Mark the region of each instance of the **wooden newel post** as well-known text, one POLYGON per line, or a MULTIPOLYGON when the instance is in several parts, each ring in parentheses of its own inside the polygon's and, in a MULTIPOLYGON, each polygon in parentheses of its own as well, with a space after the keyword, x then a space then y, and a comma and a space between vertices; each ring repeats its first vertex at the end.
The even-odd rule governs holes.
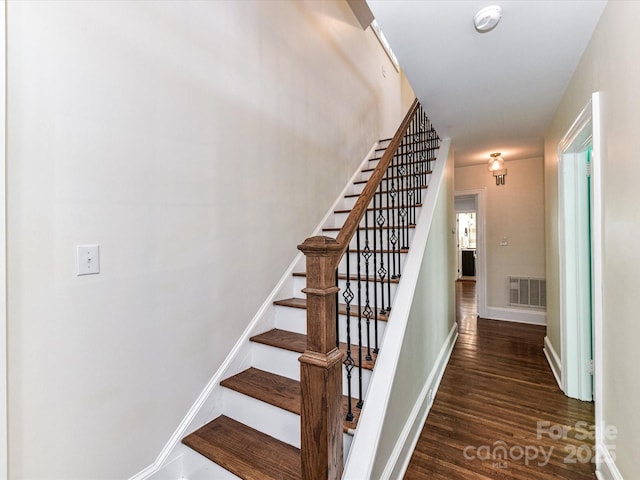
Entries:
POLYGON ((301 412, 301 445, 302 475, 304 480, 336 480, 341 478, 343 470, 342 374, 343 355, 336 347, 336 297, 335 272, 341 253, 340 245, 333 239, 328 237, 311 237, 298 247, 306 256, 307 287, 303 290, 307 298, 307 348, 300 358, 302 399, 301 412))

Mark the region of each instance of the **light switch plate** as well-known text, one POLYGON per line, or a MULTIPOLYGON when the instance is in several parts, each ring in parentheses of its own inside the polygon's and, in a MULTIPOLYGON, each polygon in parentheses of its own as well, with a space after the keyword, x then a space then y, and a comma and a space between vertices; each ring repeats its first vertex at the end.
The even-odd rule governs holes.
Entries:
POLYGON ((100 273, 100 249, 99 245, 79 245, 77 248, 77 275, 79 276, 83 275, 98 274, 100 273))

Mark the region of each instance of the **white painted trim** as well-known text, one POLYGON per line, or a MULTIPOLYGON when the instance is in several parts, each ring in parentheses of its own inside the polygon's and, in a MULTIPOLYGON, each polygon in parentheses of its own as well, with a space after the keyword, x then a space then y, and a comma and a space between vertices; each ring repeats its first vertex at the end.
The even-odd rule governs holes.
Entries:
POLYGON ((558 385, 560 389, 562 385, 561 379, 562 377, 562 365, 561 360, 550 341, 547 335, 544 339, 544 346, 543 351, 558 385))
MULTIPOLYGON (((594 378, 594 396, 596 431, 596 449, 606 450, 602 436, 597 433, 605 431, 604 406, 604 361, 603 326, 604 322, 603 307, 603 279, 604 251, 603 247, 604 241, 603 229, 602 170, 603 154, 602 145, 601 104, 601 96, 598 91, 592 94, 592 166, 592 223, 591 227, 592 247, 592 280, 593 284, 592 301, 593 316, 594 378)), ((596 468, 598 469, 601 456, 597 456, 596 468)), ((606 462, 606 456, 602 457, 606 462)))
POLYGON ((480 189, 463 190, 454 192, 454 197, 461 196, 469 196, 473 195, 477 196, 476 209, 477 214, 476 233, 476 240, 477 244, 476 253, 476 285, 477 305, 478 315, 483 318, 487 318, 487 273, 486 250, 486 188, 478 188, 480 189))
POLYGON ((371 478, 374 459, 373 453, 377 451, 383 424, 382 420, 387 410, 402 345, 424 254, 424 247, 428 239, 446 166, 449 161, 450 139, 445 139, 441 143, 429 186, 424 197, 423 206, 413 235, 412 246, 407 255, 401 283, 399 284, 391 313, 385 333, 384 344, 376 361, 376 366, 372 375, 367 396, 353 440, 342 478, 346 480, 353 479, 371 478))
MULTIPOLYGON (((227 377, 230 370, 250 343, 250 337, 257 333, 256 327, 261 324, 267 311, 273 307, 273 303, 281 293, 286 283, 291 281, 293 273, 304 257, 302 253, 298 253, 285 272, 275 287, 263 303, 225 360, 207 384, 163 448, 154 462, 136 474, 129 478, 129 480, 144 480, 149 479, 158 472, 166 465, 175 459, 176 450, 181 444, 181 439, 190 431, 199 414, 211 401, 214 391, 222 379, 227 377)), ((378 145, 377 141, 372 147, 354 174, 349 180, 339 197, 329 210, 315 230, 313 235, 319 234, 327 220, 333 213, 336 207, 361 171, 364 164, 368 162, 378 145)))
POLYGON ((600 448, 596 445, 597 457, 596 477, 600 480, 624 480, 622 475, 618 469, 613 458, 607 448, 603 446, 600 448))
POLYGON ((431 407, 457 339, 458 338, 457 323, 454 323, 437 357, 434 365, 408 418, 380 479, 396 479, 404 476, 421 433, 431 407))
POLYGON ((7 113, 6 94, 7 55, 6 46, 6 0, 2 0, 0 7, 0 50, 2 57, 0 64, 0 120, 0 178, 0 198, 2 203, 0 207, 0 253, 0 292, 0 343, 1 347, 0 356, 0 477, 8 478, 8 417, 7 352, 8 348, 7 329, 7 276, 6 259, 7 255, 6 204, 6 137, 7 133, 6 126, 7 113))
POLYGON ((546 311, 511 308, 497 307, 489 306, 486 315, 479 315, 483 318, 520 323, 539 325, 546 326, 546 311))
POLYGON ((592 193, 591 204, 591 249, 590 254, 592 266, 591 277, 591 293, 593 326, 589 330, 592 341, 594 372, 593 387, 596 415, 596 430, 603 427, 603 379, 604 369, 602 355, 602 327, 603 323, 602 308, 602 280, 603 248, 601 169, 602 154, 601 143, 600 94, 595 92, 580 113, 558 145, 558 184, 559 188, 558 235, 560 263, 560 302, 562 381, 562 389, 567 395, 584 400, 592 400, 591 376, 586 375, 582 361, 586 348, 584 340, 587 334, 581 323, 577 321, 573 309, 578 313, 578 292, 571 289, 574 283, 573 278, 567 278, 568 273, 577 275, 578 268, 566 263, 571 257, 567 257, 565 242, 565 227, 573 218, 566 219, 565 202, 572 202, 571 191, 572 182, 568 183, 568 194, 564 189, 563 172, 570 163, 565 165, 570 156, 584 151, 590 142, 592 147, 591 172, 592 193), (567 265, 572 267, 569 273, 567 265))

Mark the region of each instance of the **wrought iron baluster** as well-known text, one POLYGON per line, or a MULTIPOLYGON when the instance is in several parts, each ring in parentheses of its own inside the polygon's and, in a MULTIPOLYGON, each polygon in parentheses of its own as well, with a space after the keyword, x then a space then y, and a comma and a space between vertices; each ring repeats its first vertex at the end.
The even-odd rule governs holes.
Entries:
MULTIPOLYGON (((339 288, 338 289, 335 294, 335 302, 336 304, 335 309, 336 325, 335 323, 336 333, 336 348, 339 348, 340 344, 340 340, 339 317, 339 288)), ((335 276, 335 287, 339 287, 339 278, 338 270, 336 267, 335 276)))
MULTIPOLYGON (((406 163, 408 144, 407 146, 406 137, 402 147, 397 171, 399 191, 398 190, 399 208, 398 212, 399 234, 399 250, 405 248, 406 248, 407 238, 407 228, 406 194, 405 185, 406 163)), ((398 253, 398 268, 400 265, 398 253)))
POLYGON ((343 295, 346 305, 346 356, 343 362, 346 368, 347 380, 348 408, 347 408, 346 421, 353 421, 354 417, 352 409, 352 371, 355 365, 351 351, 351 304, 354 298, 354 295, 351 289, 350 274, 350 259, 348 251, 346 254, 346 283, 343 295))
POLYGON ((398 251, 404 243, 404 224, 405 218, 404 185, 404 166, 406 159, 407 139, 405 135, 399 154, 396 172, 398 191, 397 201, 398 205, 398 251))
POLYGON ((387 313, 389 313, 391 308, 391 281, 390 283, 392 272, 391 257, 391 241, 390 237, 391 233, 391 196, 389 175, 391 171, 391 166, 385 174, 386 188, 386 224, 385 231, 386 229, 387 252, 387 264, 388 272, 387 287, 388 291, 387 304, 387 313))
POLYGON ((358 366, 359 392, 359 399, 356 405, 357 408, 362 408, 363 404, 362 372, 362 285, 361 268, 360 227, 356 228, 357 258, 357 293, 358 315, 358 342, 357 346, 358 350, 358 366))
POLYGON ((395 184, 394 171, 393 173, 394 167, 397 175, 397 155, 392 158, 392 165, 390 174, 391 178, 390 199, 391 199, 390 214, 390 223, 387 228, 391 228, 390 239, 391 257, 392 263, 392 273, 391 279, 398 279, 396 259, 396 248, 398 241, 398 237, 396 233, 396 219, 395 210, 397 191, 395 184))
POLYGON ((379 228, 379 237, 381 254, 380 255, 380 267, 377 272, 380 278, 381 292, 381 307, 380 314, 385 314, 387 310, 385 303, 385 294, 384 290, 385 282, 385 278, 387 274, 387 270, 385 269, 384 256, 384 227, 385 221, 383 205, 383 193, 382 180, 378 189, 379 205, 379 210, 376 222, 379 228))
POLYGON ((378 316, 379 308, 378 299, 377 270, 377 261, 378 257, 377 242, 376 219, 377 212, 376 203, 377 194, 374 193, 372 203, 372 220, 373 224, 372 228, 373 244, 373 287, 374 299, 373 303, 374 321, 374 352, 378 353, 378 316))
POLYGON ((415 154, 419 147, 418 146, 415 127, 416 127, 415 118, 410 127, 412 140, 411 145, 411 149, 408 156, 407 169, 407 189, 408 219, 409 225, 415 225, 416 220, 415 191, 415 154))
POLYGON ((370 304, 370 279, 369 277, 370 271, 369 267, 370 263, 370 259, 373 254, 369 246, 369 223, 368 219, 369 213, 365 211, 365 245, 362 254, 365 261, 365 302, 363 310, 363 315, 366 322, 366 337, 367 343, 366 347, 367 349, 366 360, 371 361, 372 359, 370 347, 371 343, 370 334, 370 325, 373 314, 370 304))

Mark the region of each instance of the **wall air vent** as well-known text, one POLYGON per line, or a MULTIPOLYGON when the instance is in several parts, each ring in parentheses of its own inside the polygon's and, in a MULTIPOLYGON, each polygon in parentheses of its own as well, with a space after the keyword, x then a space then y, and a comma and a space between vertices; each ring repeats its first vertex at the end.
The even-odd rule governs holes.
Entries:
POLYGON ((546 308, 546 280, 538 278, 519 277, 509 276, 509 304, 515 306, 521 306, 539 308, 546 308))

